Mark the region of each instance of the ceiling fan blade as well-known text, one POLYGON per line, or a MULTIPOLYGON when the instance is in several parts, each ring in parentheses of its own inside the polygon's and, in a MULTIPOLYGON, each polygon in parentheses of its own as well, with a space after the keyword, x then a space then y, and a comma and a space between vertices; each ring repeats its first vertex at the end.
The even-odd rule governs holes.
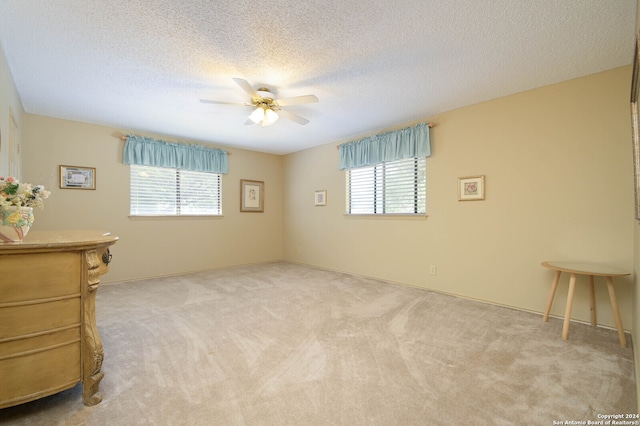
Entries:
POLYGON ((309 121, 309 120, 285 110, 282 109, 276 112, 279 114, 279 115, 297 123, 302 125, 306 125, 309 121))
POLYGON ((319 101, 315 95, 302 95, 304 96, 290 97, 292 98, 277 99, 275 102, 280 106, 285 106, 302 104, 315 103, 319 101))
POLYGON ((246 103, 230 102, 218 101, 212 100, 202 99, 199 101, 203 103, 216 104, 230 105, 247 106, 253 106, 250 104, 246 103))
POLYGON ((263 98, 251 87, 251 86, 246 80, 239 78, 233 78, 234 81, 248 94, 249 94, 252 100, 258 99, 259 100, 263 98))

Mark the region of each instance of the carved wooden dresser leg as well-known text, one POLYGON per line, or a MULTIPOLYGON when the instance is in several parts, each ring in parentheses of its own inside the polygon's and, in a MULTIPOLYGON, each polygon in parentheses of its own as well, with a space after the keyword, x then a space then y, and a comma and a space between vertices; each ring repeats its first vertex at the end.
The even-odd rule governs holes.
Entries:
POLYGON ((99 390, 99 384, 105 374, 101 371, 104 355, 102 343, 96 324, 95 307, 95 303, 96 295, 100 280, 100 272, 99 268, 100 262, 96 250, 88 250, 87 255, 88 277, 88 284, 84 301, 84 311, 82 352, 83 386, 83 400, 84 404, 90 406, 95 405, 101 402, 102 396, 99 390))

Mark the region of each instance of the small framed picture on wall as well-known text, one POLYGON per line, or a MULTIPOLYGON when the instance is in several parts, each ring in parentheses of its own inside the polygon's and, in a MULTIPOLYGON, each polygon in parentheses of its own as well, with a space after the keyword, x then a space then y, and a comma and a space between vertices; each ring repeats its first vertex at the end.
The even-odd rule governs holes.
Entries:
POLYGON ((60 165, 60 188, 65 189, 81 189, 96 190, 96 169, 91 167, 81 167, 60 165))
POLYGON ((241 180, 241 201, 240 212, 264 212, 264 181, 241 180))
POLYGON ((485 178, 483 174, 482 176, 462 177, 458 179, 458 197, 459 201, 464 201, 485 200, 485 178))
POLYGON ((327 202, 327 191, 325 190, 318 190, 314 192, 315 207, 316 206, 326 206, 327 202))

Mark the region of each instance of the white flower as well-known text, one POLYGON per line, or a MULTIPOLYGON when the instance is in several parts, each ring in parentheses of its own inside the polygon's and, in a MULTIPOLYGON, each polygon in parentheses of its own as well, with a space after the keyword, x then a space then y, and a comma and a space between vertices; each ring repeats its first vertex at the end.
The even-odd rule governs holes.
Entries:
POLYGON ((44 208, 44 202, 42 201, 50 196, 50 192, 45 189, 42 185, 34 185, 27 183, 20 183, 17 178, 10 177, 6 178, 0 177, 0 208, 13 207, 31 207, 44 208))

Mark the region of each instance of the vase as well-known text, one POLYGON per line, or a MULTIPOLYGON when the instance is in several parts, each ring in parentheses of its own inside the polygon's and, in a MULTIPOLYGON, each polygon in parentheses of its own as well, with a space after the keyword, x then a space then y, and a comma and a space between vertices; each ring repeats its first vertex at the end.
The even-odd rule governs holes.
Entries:
POLYGON ((27 234, 34 221, 33 208, 31 207, 6 207, 4 208, 0 208, 0 242, 4 243, 13 242, 21 242, 27 234))

